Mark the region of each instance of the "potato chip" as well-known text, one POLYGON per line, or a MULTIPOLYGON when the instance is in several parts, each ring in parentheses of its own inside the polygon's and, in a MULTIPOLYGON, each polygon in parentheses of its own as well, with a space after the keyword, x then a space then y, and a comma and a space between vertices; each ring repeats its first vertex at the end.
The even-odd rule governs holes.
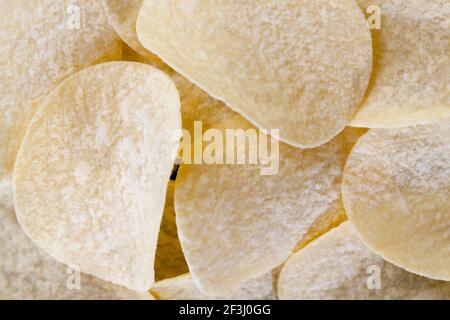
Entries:
POLYGON ((27 126, 35 110, 31 101, 47 94, 66 77, 88 66, 108 60, 120 59, 121 53, 121 41, 108 23, 102 7, 97 1, 85 0, 19 0, 15 1, 7 0, 0 0, 0 11, 5 18, 0 21, 0 132, 0 179, 5 180, 10 179, 16 155, 27 126))
MULTIPOLYGON (((266 168, 266 160, 255 164, 182 164, 176 180, 175 197, 175 208, 180 239, 190 271, 201 291, 208 296, 228 296, 246 281, 265 273, 281 264, 289 255, 316 222, 323 219, 321 228, 326 230, 328 224, 342 218, 343 210, 340 191, 341 178, 348 148, 346 139, 343 134, 321 148, 309 150, 301 150, 285 144, 279 144, 279 156, 273 148, 274 139, 268 139, 272 145, 271 150, 279 161, 279 167, 275 175, 262 175, 262 168, 266 168)), ((239 115, 218 127, 223 132, 230 129, 257 130, 239 115)), ((260 147, 264 145, 260 137, 260 147)))
POLYGON ((209 298, 202 294, 197 288, 190 274, 185 274, 174 278, 166 279, 162 281, 156 282, 154 286, 150 291, 155 298, 159 300, 206 300, 209 298))
POLYGON ((122 40, 135 51, 141 55, 148 58, 159 59, 152 54, 146 49, 143 47, 138 38, 136 31, 136 22, 143 0, 101 0, 103 4, 106 14, 110 23, 122 40))
POLYGON ((409 299, 450 299, 450 283, 442 281, 431 280, 408 272, 389 263, 370 251, 360 240, 349 221, 326 234, 300 251, 292 255, 283 268, 278 285, 279 299, 299 300, 312 299, 409 299))
MULTIPOLYGON (((310 226, 307 232, 303 237, 296 247, 293 251, 293 253, 300 251, 312 242, 319 238, 330 231, 343 223, 348 220, 348 219, 342 206, 337 212, 330 212, 322 216, 316 220, 312 226, 310 226)), ((285 261, 273 270, 273 274, 274 282, 278 283, 281 272, 286 261, 285 261)), ((347 128, 345 132, 352 128, 347 128)))
POLYGON ((296 252, 307 246, 307 245, 315 240, 332 229, 336 227, 348 219, 343 208, 339 208, 341 209, 336 212, 331 211, 319 217, 313 225, 309 227, 308 231, 303 237, 294 250, 296 252))
MULTIPOLYGON (((164 214, 158 241, 155 262, 155 271, 157 281, 151 291, 154 295, 163 300, 196 300, 211 299, 200 292, 197 288, 190 274, 182 251, 177 232, 174 205, 174 190, 175 184, 172 180, 169 184, 164 214)), ((237 290, 229 297, 222 297, 222 299, 246 300, 257 299, 266 300, 275 298, 272 273, 270 272, 263 276, 249 281, 237 290)))
POLYGON ((163 62, 147 56, 142 56, 128 48, 125 48, 124 57, 126 60, 146 63, 158 68, 168 74, 175 83, 180 93, 181 105, 183 128, 189 131, 193 138, 194 132, 194 122, 202 122, 202 129, 206 130, 229 119, 238 115, 221 102, 211 97, 204 91, 184 77, 172 69, 163 62))
POLYGON ((357 142, 361 137, 369 131, 369 129, 363 128, 357 128, 347 127, 343 133, 343 138, 346 145, 346 150, 347 154, 351 154, 350 153, 357 142))
POLYGON ((324 0, 212 1, 178 0, 169 2, 158 0, 144 1, 137 22, 138 36, 142 44, 176 70, 239 113, 262 129, 280 129, 279 139, 297 147, 314 147, 324 144, 338 134, 351 120, 364 95, 371 74, 372 54, 371 36, 361 10, 354 0, 342 0, 332 1, 324 0))
POLYGON ((154 299, 148 294, 141 294, 85 274, 80 274, 75 266, 69 267, 59 263, 47 255, 33 244, 25 235, 15 219, 14 212, 0 209, 0 299, 64 299, 89 299, 102 300, 117 299, 121 300, 154 299))
POLYGON ((238 115, 220 101, 213 98, 204 91, 181 75, 175 72, 170 76, 175 83, 180 93, 182 116, 184 129, 190 131, 192 138, 194 135, 194 128, 195 122, 201 122, 203 131, 212 128, 216 125, 233 118, 238 115))
POLYGON ((374 251, 390 262, 409 271, 438 280, 450 280, 450 248, 449 244, 450 216, 450 119, 428 125, 391 129, 373 129, 359 140, 350 156, 345 169, 342 189, 346 212, 365 243, 374 251))
POLYGON ((171 181, 170 180, 166 197, 166 202, 158 240, 155 261, 155 276, 157 282, 168 278, 173 278, 185 273, 189 272, 179 240, 177 230, 174 206, 174 194, 175 182, 171 181))
POLYGON ((5 180, 0 179, 0 209, 7 210, 12 210, 14 206, 13 201, 12 186, 11 179, 3 179, 5 180))
POLYGON ((272 272, 268 272, 267 274, 252 280, 246 282, 238 289, 233 292, 230 296, 213 298, 206 296, 197 288, 191 275, 189 274, 182 275, 178 277, 157 282, 151 291, 156 298, 162 300, 213 300, 217 299, 222 300, 275 300, 276 296, 273 284, 272 272))
POLYGON ((384 128, 423 124, 450 115, 449 77, 450 69, 450 33, 449 29, 450 13, 450 6, 447 0, 399 0, 395 1, 387 0, 357 0, 362 9, 369 12, 376 24, 377 14, 381 14, 380 29, 373 29, 374 49, 374 72, 368 92, 361 108, 351 123, 355 126, 377 128, 384 128))
MULTIPOLYGON (((343 206, 336 212, 331 211, 325 214, 318 218, 312 226, 311 226, 306 234, 299 243, 294 251, 298 251, 304 247, 308 244, 342 223, 347 219, 343 206)), ((369 129, 355 128, 349 128, 351 127, 345 129, 342 135, 343 142, 345 147, 345 154, 350 154, 353 147, 362 135, 363 136, 369 129)))
POLYGON ((110 23, 117 33, 126 44, 125 48, 125 54, 132 53, 126 49, 129 46, 137 55, 132 54, 135 58, 138 57, 137 62, 147 63, 160 69, 165 71, 165 69, 169 67, 156 56, 142 46, 138 38, 136 31, 136 22, 139 11, 142 5, 143 0, 102 0, 103 5, 107 16, 110 23))
POLYGON ((138 291, 144 291, 152 286, 154 273, 153 267, 157 238, 164 206, 167 186, 179 143, 174 133, 181 129, 179 98, 175 85, 165 74, 147 65, 129 62, 116 62, 103 64, 83 70, 62 83, 45 99, 30 124, 18 155, 14 171, 15 202, 18 219, 26 234, 40 247, 57 260, 69 265, 79 265, 84 272, 138 291))
POLYGON ((156 56, 149 54, 145 56, 142 55, 138 53, 128 46, 129 45, 124 44, 123 46, 122 55, 122 60, 127 61, 139 62, 140 63, 148 64, 161 70, 170 75, 173 71, 172 69, 156 56))

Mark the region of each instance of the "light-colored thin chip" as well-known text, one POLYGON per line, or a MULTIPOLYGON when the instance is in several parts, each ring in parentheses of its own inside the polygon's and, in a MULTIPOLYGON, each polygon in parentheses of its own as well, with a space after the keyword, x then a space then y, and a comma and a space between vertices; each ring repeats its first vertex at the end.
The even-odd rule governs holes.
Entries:
POLYGON ((0 209, 0 299, 54 299, 89 299, 102 300, 117 299, 122 300, 153 299, 151 295, 138 293, 88 275, 79 273, 76 267, 69 267, 59 263, 50 257, 34 245, 31 240, 26 237, 16 220, 14 212, 0 209))
POLYGON ((450 30, 449 26, 450 18, 450 3, 446 0, 357 0, 365 12, 368 8, 372 19, 377 17, 378 12, 381 13, 381 29, 373 29, 374 49, 374 71, 367 96, 356 116, 352 121, 352 125, 356 126, 373 128, 396 127, 427 123, 450 115, 450 30))
POLYGON ((347 220, 347 215, 346 217, 345 211, 342 206, 338 212, 329 212, 323 215, 317 219, 313 225, 309 227, 308 231, 303 237, 297 246, 294 250, 294 252, 298 251, 305 247, 310 243, 321 236, 342 223, 347 220))
POLYGON ((178 277, 157 282, 151 291, 156 298, 162 300, 212 300, 216 299, 225 300, 275 300, 276 296, 274 290, 272 273, 270 272, 262 276, 244 283, 241 287, 233 292, 230 296, 214 298, 209 297, 201 293, 196 286, 192 277, 189 273, 178 277))
POLYGON ((152 54, 146 49, 143 47, 138 38, 136 31, 136 22, 143 0, 101 0, 103 4, 106 14, 110 23, 122 40, 135 51, 141 55, 146 57, 149 59, 159 59, 152 54))
POLYGON ((129 61, 134 61, 149 64, 167 73, 175 83, 180 93, 181 105, 183 128, 189 131, 192 137, 194 136, 194 122, 201 122, 203 131, 213 127, 237 115, 237 114, 221 102, 211 97, 204 91, 184 77, 172 69, 163 62, 149 57, 142 56, 132 50, 128 47, 125 47, 124 58, 129 61))
POLYGON ((0 167, 0 179, 8 179, 12 171, 16 155, 27 126, 36 109, 31 101, 47 94, 66 77, 84 68, 103 61, 120 59, 121 53, 121 41, 107 21, 103 8, 97 1, 87 0, 0 0, 0 11, 5 18, 0 19, 0 167))
POLYGON ((40 247, 57 260, 69 265, 79 265, 82 271, 141 292, 149 289, 153 282, 153 266, 159 227, 164 207, 167 186, 179 143, 174 134, 181 129, 179 96, 174 84, 165 74, 147 65, 130 62, 116 62, 103 64, 83 70, 66 80, 45 99, 30 124, 18 155, 13 178, 15 202, 18 219, 26 234, 40 247))
POLYGON ((172 69, 156 56, 152 55, 148 55, 144 56, 138 53, 128 46, 129 45, 124 44, 123 46, 122 55, 122 60, 125 61, 130 61, 148 64, 165 72, 165 73, 170 75, 173 71, 172 69))
MULTIPOLYGON (((199 291, 190 274, 182 251, 177 232, 176 226, 174 204, 174 191, 175 183, 171 181, 169 184, 164 214, 160 232, 156 254, 155 265, 155 272, 157 281, 151 291, 158 299, 165 300, 197 300, 214 299, 204 295, 199 291)), ((219 299, 233 300, 264 300, 275 299, 274 282, 271 271, 263 276, 250 280, 228 297, 222 297, 219 299)))
POLYGON ((361 138, 353 150, 346 165, 343 182, 343 196, 346 212, 364 241, 374 251, 387 260, 407 270, 438 280, 450 280, 450 118, 443 121, 427 125, 393 129, 373 129, 361 138))
POLYGON ((351 120, 364 95, 371 74, 372 54, 371 36, 362 12, 354 0, 284 0, 214 1, 177 0, 173 1, 152 0, 144 2, 137 21, 137 30, 140 41, 146 48, 155 53, 173 68, 242 115, 262 129, 280 129, 281 140, 299 147, 315 147, 323 144, 335 137, 351 120))
POLYGON ((136 23, 137 17, 143 2, 143 0, 101 0, 103 4, 106 14, 111 25, 123 41, 127 44, 124 48, 124 59, 150 64, 165 71, 170 68, 156 56, 142 46, 138 38, 136 31, 136 23))
POLYGON ((8 210, 12 210, 14 206, 13 202, 12 185, 12 179, 8 176, 6 176, 5 179, 0 179, 0 209, 8 210))
MULTIPOLYGON (((317 149, 305 150, 298 149, 285 144, 279 145, 279 170, 273 175, 262 176, 261 168, 268 168, 266 164, 226 165, 190 165, 182 164, 176 180, 175 205, 180 240, 191 272, 200 290, 210 296, 228 296, 246 281, 265 273, 281 264, 318 220, 323 219, 320 229, 327 230, 328 224, 342 218, 342 208, 340 188, 342 172, 349 147, 343 133, 331 142, 317 149)), ((225 129, 257 129, 239 115, 218 127, 226 137, 225 129)), ((278 154, 272 148, 273 155, 273 164, 277 162, 278 154)), ((262 146, 264 139, 259 139, 262 146)), ((274 140, 269 138, 269 144, 274 140)))
POLYGON ((370 251, 360 240, 350 222, 346 222, 310 244, 302 250, 292 255, 283 268, 278 285, 278 294, 280 299, 298 300, 311 299, 450 299, 450 283, 442 281, 431 280, 408 272, 389 263, 370 251))
POLYGON ((197 86, 181 75, 175 72, 173 72, 171 76, 172 80, 175 82, 180 93, 181 105, 183 124, 183 128, 189 131, 194 138, 194 128, 195 122, 201 122, 202 128, 204 130, 211 128, 237 116, 237 114, 220 101, 213 98, 197 86))
MULTIPOLYGON (((347 218, 343 206, 336 212, 331 211, 319 217, 309 228, 307 232, 303 237, 294 250, 296 252, 307 246, 310 243, 339 225, 348 219, 347 218)), ((342 138, 346 149, 345 154, 349 154, 353 147, 360 137, 364 135, 369 130, 358 128, 346 128, 342 134, 342 138)), ((273 270, 273 278, 275 283, 278 283, 278 281, 284 262, 282 264, 273 270)))
POLYGON ((173 278, 185 273, 189 272, 180 243, 177 232, 176 220, 174 206, 174 194, 175 182, 171 181, 170 180, 166 197, 166 202, 158 240, 155 261, 155 277, 157 282, 169 278, 173 278))
MULTIPOLYGON (((333 212, 331 211, 319 217, 309 229, 306 235, 302 239, 299 243, 295 251, 297 251, 304 247, 311 242, 332 229, 333 228, 339 225, 347 219, 343 205, 338 212, 333 212)), ((345 154, 349 155, 356 142, 369 130, 360 128, 351 128, 349 127, 344 130, 341 136, 345 147, 345 154)))

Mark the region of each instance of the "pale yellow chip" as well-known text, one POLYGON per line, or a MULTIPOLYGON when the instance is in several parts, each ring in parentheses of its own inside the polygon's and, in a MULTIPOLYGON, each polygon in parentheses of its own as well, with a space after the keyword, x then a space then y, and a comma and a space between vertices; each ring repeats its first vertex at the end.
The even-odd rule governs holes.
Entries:
POLYGON ((0 179, 0 209, 7 210, 13 210, 14 204, 13 204, 12 183, 11 179, 0 179))
POLYGON ((174 84, 165 74, 147 65, 129 62, 115 62, 103 64, 83 70, 66 80, 45 99, 30 124, 18 155, 13 178, 15 203, 18 219, 26 234, 40 247, 57 260, 69 265, 78 265, 84 272, 138 291, 145 291, 152 286, 154 274, 153 267, 157 238, 164 206, 167 186, 180 140, 175 135, 181 128, 179 96, 174 84))
MULTIPOLYGON (((169 184, 164 214, 160 232, 156 254, 155 264, 156 282, 151 291, 158 299, 165 300, 197 300, 214 299, 201 293, 195 284, 189 272, 181 247, 177 233, 174 205, 174 190, 175 184, 172 180, 169 184)), ((264 300, 275 299, 274 280, 271 271, 263 276, 250 280, 245 283, 230 296, 226 297, 217 297, 217 299, 236 300, 264 300)))
POLYGON ((364 241, 374 251, 387 260, 407 270, 438 280, 450 280, 450 248, 449 244, 450 216, 450 119, 427 125, 393 129, 373 129, 360 139, 349 157, 344 174, 342 191, 346 212, 364 241))
POLYGON ((310 243, 324 234, 335 227, 347 220, 347 215, 346 217, 345 211, 342 206, 339 211, 335 212, 332 211, 325 214, 318 218, 313 225, 310 226, 307 233, 303 237, 294 250, 294 252, 298 251, 305 247, 310 243))
POLYGON ((236 290, 230 296, 212 298, 205 295, 197 288, 191 275, 189 274, 182 275, 171 279, 167 279, 163 281, 157 282, 151 291, 156 298, 162 300, 213 300, 217 299, 222 300, 276 300, 272 272, 268 272, 268 273, 255 279, 249 280, 236 290))
POLYGON ((148 64, 154 67, 159 69, 169 75, 173 73, 173 70, 160 59, 157 56, 150 54, 145 55, 145 56, 138 53, 127 45, 125 44, 123 45, 122 56, 122 60, 127 61, 139 62, 140 63, 148 64))
POLYGON ((143 47, 138 38, 136 31, 136 22, 143 0, 101 0, 103 4, 106 14, 111 25, 124 42, 134 51, 141 56, 138 60, 145 60, 141 62, 149 63, 154 66, 160 68, 164 66, 164 64, 159 58, 143 47))
MULTIPOLYGON (((208 296, 228 296, 246 281, 265 273, 281 264, 289 256, 312 226, 321 221, 321 225, 317 229, 326 230, 329 225, 342 220, 343 210, 340 190, 341 178, 348 148, 347 138, 342 134, 331 142, 317 149, 303 150, 284 144, 279 145, 279 169, 275 156, 272 161, 261 161, 257 164, 238 165, 234 164, 217 164, 181 165, 176 181, 175 198, 175 206, 180 240, 191 272, 200 290, 208 296), (264 175, 262 169, 266 170, 274 175, 264 175), (277 170, 270 172, 269 167, 277 170)), ((221 133, 228 129, 257 130, 239 115, 219 126, 221 133)), ((276 140, 268 138, 269 143, 274 149, 276 140)), ((260 147, 264 145, 264 136, 260 136, 260 147)), ((272 149, 269 153, 277 155, 277 150, 272 149)), ((205 143, 205 150, 212 144, 205 143)))
POLYGON ((173 1, 153 0, 144 2, 137 21, 138 36, 142 44, 172 67, 205 90, 212 96, 222 101, 262 129, 280 129, 280 140, 299 147, 315 147, 323 144, 335 137, 351 120, 364 95, 371 74, 372 54, 372 45, 370 32, 367 27, 363 13, 354 0, 322 0, 214 1, 177 0, 173 1))
POLYGON ((110 23, 122 40, 135 51, 143 56, 153 56, 148 50, 144 48, 137 37, 136 28, 136 22, 143 0, 100 0, 104 7, 107 16, 110 23))
POLYGON ((169 278, 173 278, 185 273, 189 272, 184 256, 178 236, 174 206, 174 194, 175 182, 170 180, 168 187, 164 212, 160 229, 155 260, 155 277, 157 282, 169 278))
POLYGON ((167 73, 175 83, 180 93, 183 128, 188 131, 193 138, 194 134, 194 128, 195 122, 201 122, 202 130, 206 130, 212 127, 236 116, 237 114, 221 102, 211 97, 204 91, 184 77, 172 69, 160 60, 151 56, 144 56, 140 55, 128 47, 125 47, 124 58, 129 61, 134 61, 149 64, 167 73))
MULTIPOLYGON (((339 225, 347 219, 343 206, 336 212, 331 211, 317 219, 314 223, 309 229, 306 235, 302 239, 296 247, 295 251, 297 251, 304 247, 308 244, 327 232, 333 228, 339 225)), ((343 140, 346 155, 350 154, 352 149, 361 136, 362 136, 369 130, 358 128, 346 128, 341 135, 343 140)))
POLYGON ((183 127, 185 130, 189 131, 192 137, 194 137, 195 131, 194 132, 195 123, 200 124, 203 131, 212 128, 216 125, 233 118, 238 115, 220 101, 213 98, 197 86, 181 75, 175 72, 170 75, 172 79, 175 83, 180 93, 183 127))
POLYGON ((321 300, 326 299, 356 299, 360 300, 373 299, 450 299, 450 282, 432 280, 410 273, 387 262, 377 255, 371 252, 362 242, 357 235, 350 222, 346 222, 310 244, 302 250, 292 255, 283 267, 278 284, 278 294, 280 299, 293 300, 317 299, 321 300))
POLYGON ((84 68, 103 61, 120 59, 121 53, 121 41, 109 24, 101 4, 96 1, 88 0, 0 0, 0 11, 4 17, 0 21, 0 169, 0 180, 10 179, 16 155, 27 126, 35 110, 31 101, 47 94, 66 77, 84 68))
POLYGON ((69 267, 59 263, 39 249, 25 235, 17 222, 13 211, 0 210, 0 299, 25 299, 29 300, 40 299, 48 299, 52 300, 59 299, 65 300, 70 299, 89 299, 102 300, 117 299, 122 300, 153 299, 150 294, 142 294, 79 272, 74 266, 69 267))
POLYGON ((367 96, 352 123, 355 126, 377 128, 399 127, 430 122, 450 115, 450 53, 450 6, 448 0, 357 0, 363 10, 369 13, 371 26, 376 27, 377 19, 381 17, 379 29, 373 29, 374 49, 374 71, 367 96))

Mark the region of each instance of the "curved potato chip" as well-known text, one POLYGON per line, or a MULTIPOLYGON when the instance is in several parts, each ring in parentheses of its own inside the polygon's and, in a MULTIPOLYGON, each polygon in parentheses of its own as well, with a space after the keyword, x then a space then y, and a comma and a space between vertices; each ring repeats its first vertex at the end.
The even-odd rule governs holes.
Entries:
POLYGON ((410 273, 387 262, 377 255, 371 252, 361 241, 354 230, 350 222, 346 222, 310 244, 305 248, 291 256, 283 268, 278 285, 279 298, 284 300, 325 299, 450 299, 450 283, 432 280, 410 273))
POLYGON ((69 265, 79 265, 82 272, 140 291, 148 290, 153 282, 153 267, 157 238, 164 206, 166 191, 179 142, 173 134, 181 129, 179 97, 174 84, 166 75, 154 68, 143 64, 128 62, 105 63, 83 70, 66 80, 45 99, 29 126, 16 161, 13 180, 16 211, 18 219, 26 234, 40 247, 57 260, 69 265))
POLYGON ((71 299, 89 299, 102 300, 119 299, 123 300, 152 299, 152 295, 138 293, 88 275, 78 273, 75 266, 69 267, 59 263, 47 255, 34 245, 25 235, 17 222, 13 211, 8 212, 0 208, 0 300, 7 299, 60 299, 64 300, 71 299))
POLYGON ((30 101, 46 95, 58 84, 68 76, 84 68, 103 61, 120 59, 121 53, 121 42, 114 31, 109 25, 102 6, 97 1, 87 0, 19 0, 15 1, 7 0, 0 0, 0 11, 6 18, 0 20, 0 131, 0 179, 10 179, 16 155, 27 126, 35 111, 34 106, 30 101))
POLYGON ((351 124, 355 126, 377 128, 396 127, 421 124, 442 118, 450 115, 449 77, 450 69, 450 33, 449 29, 450 13, 450 6, 447 0, 400 0, 396 1, 386 0, 358 0, 361 7, 365 11, 369 8, 376 19, 377 9, 381 14, 381 24, 379 30, 373 30, 374 48, 374 70, 373 77, 369 86, 368 94, 351 124))
POLYGON ((178 277, 158 282, 155 285, 151 290, 151 292, 157 299, 164 300, 213 300, 217 299, 222 300, 276 300, 276 295, 274 290, 272 273, 270 272, 255 279, 250 280, 245 283, 238 289, 233 292, 230 296, 214 298, 209 297, 201 293, 198 288, 197 288, 191 275, 189 274, 182 275, 178 277))
POLYGON ((262 129, 280 129, 280 140, 299 147, 315 147, 326 143, 338 134, 351 120, 364 95, 371 74, 372 54, 371 36, 360 8, 354 0, 342 0, 332 1, 324 0, 212 1, 179 0, 168 2, 160 0, 144 1, 137 22, 138 36, 142 44, 176 70, 239 113, 262 129))
POLYGON ((205 300, 210 299, 201 293, 197 288, 190 274, 185 274, 174 278, 166 279, 162 281, 156 282, 150 291, 155 298, 159 300, 205 300))
POLYGON ((450 216, 450 119, 428 125, 394 129, 373 129, 359 140, 350 156, 345 169, 342 190, 346 212, 365 243, 374 251, 390 262, 409 271, 438 280, 450 280, 450 248, 449 244, 450 216))
POLYGON ((315 240, 332 229, 338 226, 342 223, 347 220, 347 215, 346 217, 345 211, 342 206, 339 211, 335 212, 329 212, 319 217, 313 225, 309 227, 308 231, 303 237, 297 246, 293 251, 296 252, 307 246, 307 245, 315 240))
POLYGON ((138 14, 144 0, 102 0, 103 5, 107 16, 110 23, 121 39, 127 44, 124 49, 124 59, 143 63, 147 63, 164 71, 166 71, 169 67, 155 55, 143 47, 138 38, 136 31, 136 22, 138 14), (130 50, 126 50, 128 46, 130 50))
POLYGON ((148 59, 152 59, 160 60, 141 45, 136 32, 136 22, 143 0, 101 0, 103 4, 106 14, 110 23, 122 40, 135 51, 148 59))
MULTIPOLYGON (((312 226, 311 226, 306 234, 299 243, 294 251, 298 251, 304 247, 308 244, 342 223, 347 219, 344 209, 342 205, 336 213, 331 211, 325 214, 318 218, 312 226)), ((356 128, 352 128, 348 127, 343 131, 342 136, 343 141, 345 149, 345 154, 348 155, 356 143, 369 129, 356 128)))
POLYGON ((137 62, 141 63, 148 64, 165 72, 165 73, 170 75, 173 71, 172 69, 161 60, 157 57, 152 55, 148 55, 144 56, 138 53, 128 46, 129 45, 124 44, 123 46, 122 55, 122 60, 127 61, 137 62))
POLYGON ((0 179, 0 209, 9 210, 13 210, 14 206, 13 202, 12 185, 12 181, 9 177, 8 179, 0 179))
POLYGON ((185 273, 189 272, 184 256, 178 236, 174 206, 174 193, 175 183, 170 180, 168 187, 166 198, 166 203, 160 229, 155 260, 155 277, 157 282, 169 278, 173 278, 185 273))
MULTIPOLYGON (((175 184, 172 180, 169 184, 165 209, 158 242, 155 261, 155 271, 157 281, 151 291, 154 295, 163 300, 198 300, 211 299, 200 292, 197 288, 189 272, 181 247, 177 233, 175 217, 174 202, 174 190, 175 184)), ((223 297, 220 299, 247 300, 251 300, 256 299, 260 300, 275 299, 272 273, 270 272, 263 276, 249 281, 237 290, 229 297, 223 297)))
POLYGON ((158 68, 168 74, 175 83, 180 93, 183 128, 189 131, 192 137, 194 133, 194 123, 197 121, 202 122, 202 129, 206 130, 227 120, 237 115, 236 113, 219 101, 211 97, 204 91, 184 77, 176 72, 161 61, 155 61, 154 59, 142 56, 127 47, 123 55, 126 60, 146 63, 158 68))
MULTIPOLYGON (((271 161, 264 160, 255 165, 217 164, 181 165, 176 181, 175 196, 175 206, 179 236, 190 271, 201 291, 210 296, 228 296, 246 281, 269 271, 282 263, 317 221, 326 216, 323 223, 338 220, 343 212, 340 191, 341 178, 348 148, 345 140, 342 135, 320 148, 308 150, 302 150, 281 143, 278 150, 274 143, 275 139, 268 139, 272 149, 269 153, 271 161), (269 165, 275 168, 279 162, 278 171, 273 175, 262 176, 262 169, 269 165)), ((220 126, 221 132, 232 129, 240 129, 244 132, 257 132, 253 126, 239 115, 220 126)), ((264 148, 264 136, 259 136, 259 147, 264 148)))
POLYGON ((201 122, 203 130, 207 130, 228 120, 234 118, 237 114, 220 101, 213 98, 204 91, 181 75, 175 72, 170 76, 175 83, 180 93, 182 117, 183 121, 183 128, 191 133, 192 138, 194 135, 194 128, 195 122, 201 122))

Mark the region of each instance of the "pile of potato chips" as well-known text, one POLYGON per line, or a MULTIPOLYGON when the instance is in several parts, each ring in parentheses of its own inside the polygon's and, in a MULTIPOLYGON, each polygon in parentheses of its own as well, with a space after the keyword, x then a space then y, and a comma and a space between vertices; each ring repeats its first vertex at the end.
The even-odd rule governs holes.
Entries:
POLYGON ((7 19, 0 19, 0 299, 229 299, 252 300, 295 299, 450 299, 450 2, 443 0, 0 0, 0 11, 7 19))

